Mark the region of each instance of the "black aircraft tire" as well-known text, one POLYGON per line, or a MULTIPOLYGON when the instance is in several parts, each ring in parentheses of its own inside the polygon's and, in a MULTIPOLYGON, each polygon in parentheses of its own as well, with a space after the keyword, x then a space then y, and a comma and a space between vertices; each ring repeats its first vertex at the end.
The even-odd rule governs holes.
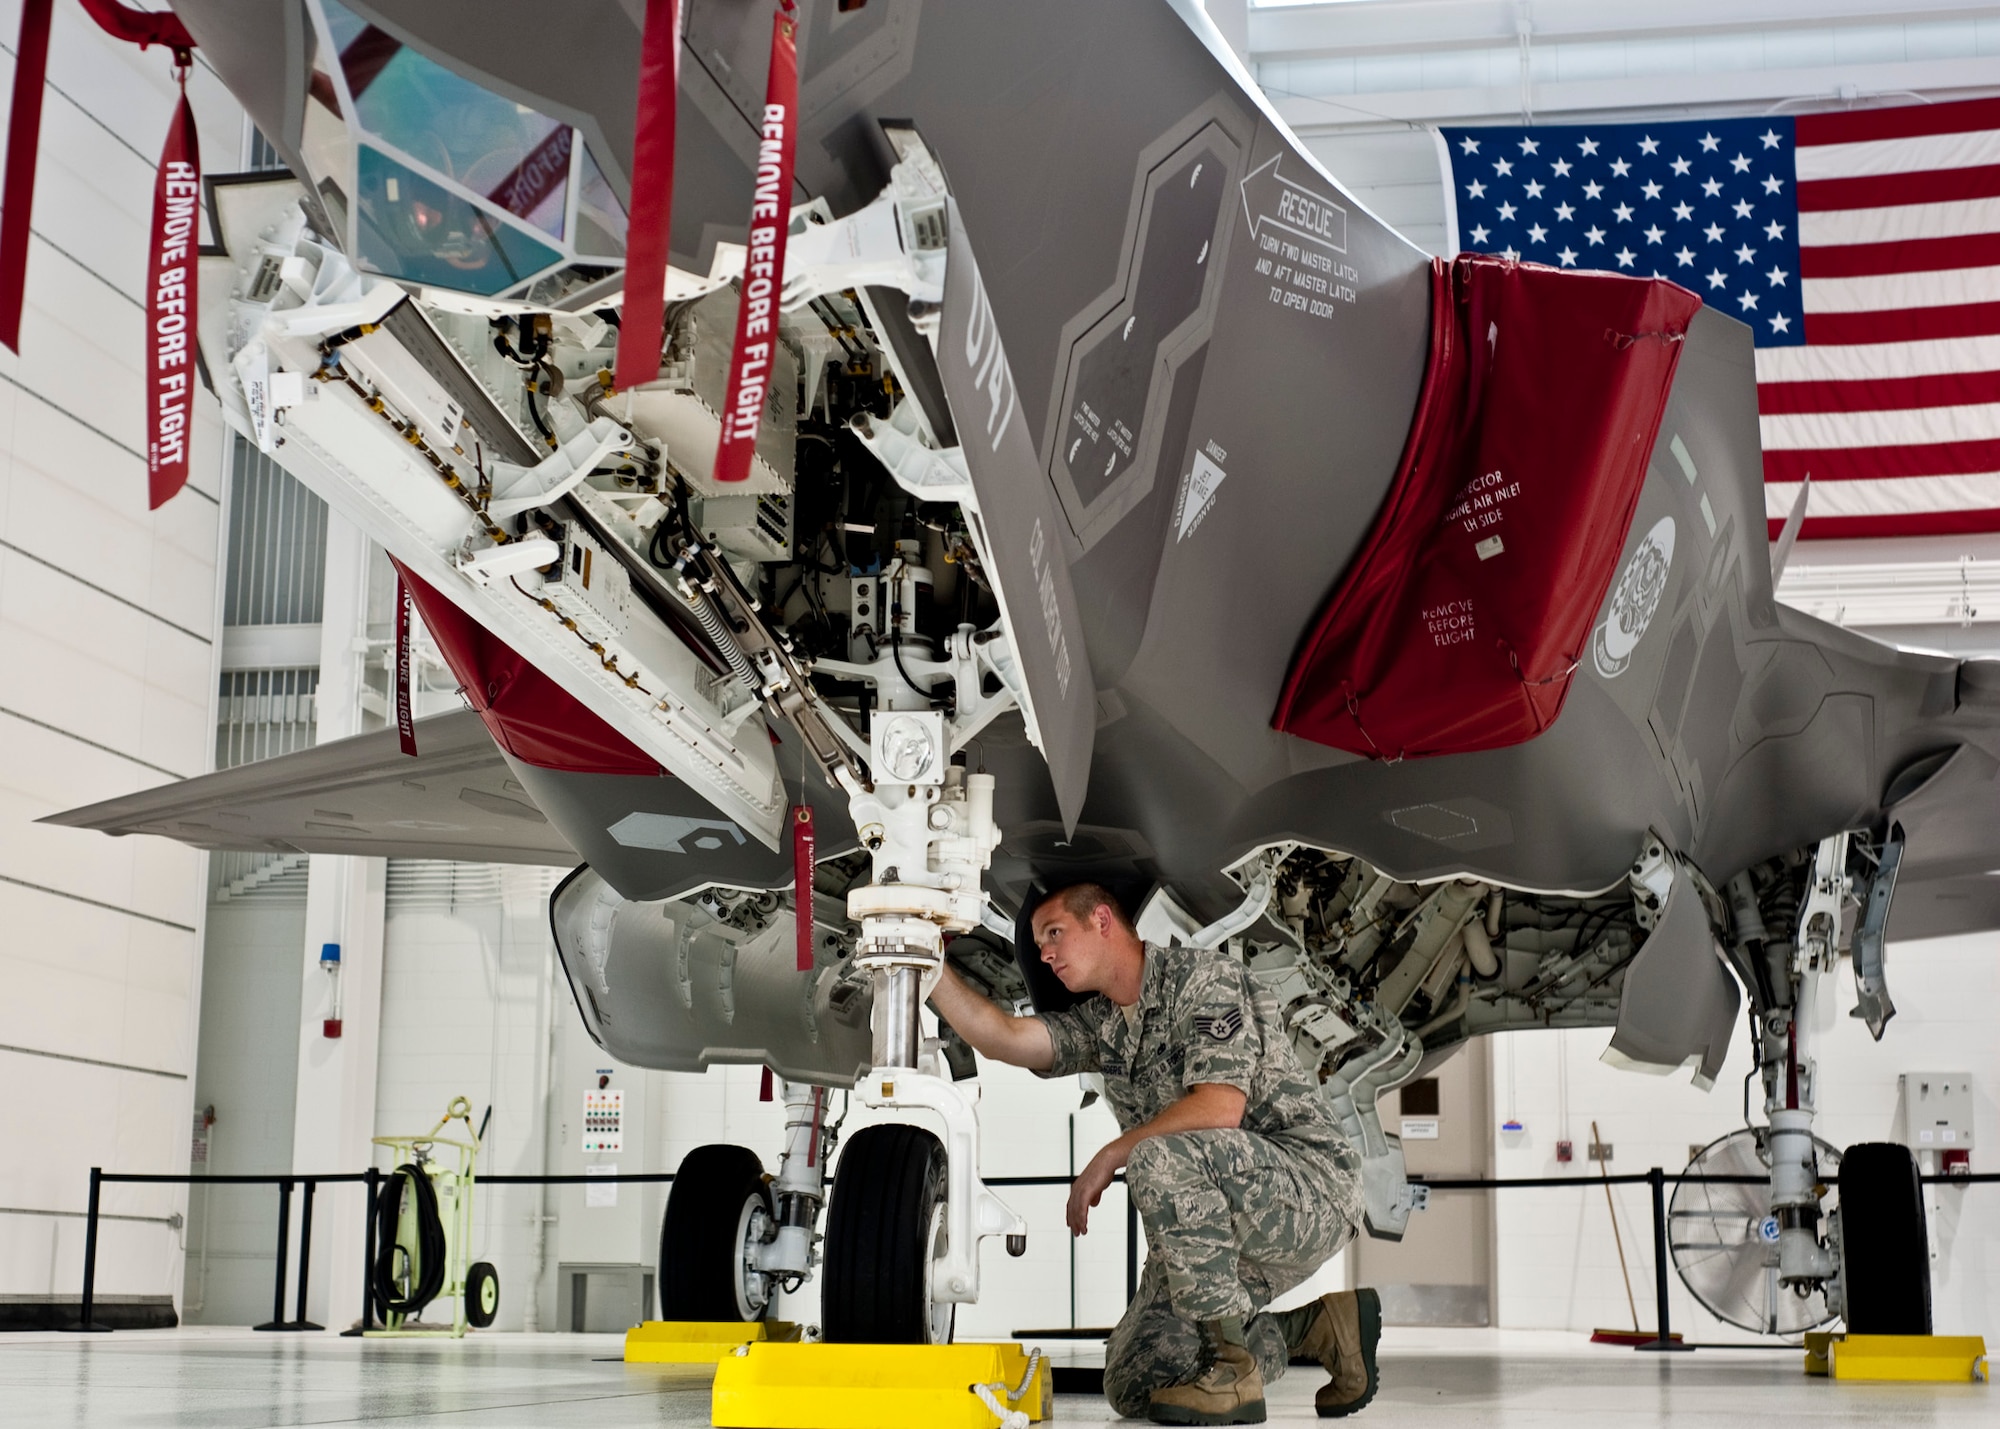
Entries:
POLYGON ((936 1136, 916 1126, 889 1123, 864 1129, 847 1138, 839 1158, 828 1215, 823 1262, 822 1321, 825 1340, 849 1343, 950 1343, 955 1309, 928 1304, 927 1277, 946 1196, 946 1155, 936 1136))
POLYGON ((497 1271, 491 1263, 481 1261, 473 1264, 468 1270, 465 1288, 465 1302, 467 1323, 473 1327, 482 1329, 490 1327, 496 1318, 499 1301, 499 1283, 497 1271))
POLYGON ((1849 1334, 1929 1335, 1932 1331, 1931 1283, 1926 1218, 1916 1159, 1906 1146, 1890 1143, 1863 1143, 1848 1147, 1840 1163, 1839 1180, 1845 1320, 1849 1334))
POLYGON ((740 1296, 739 1229, 753 1200, 769 1212, 770 1202, 761 1159, 747 1147, 713 1143, 691 1150, 680 1164, 670 1190, 662 1222, 659 1255, 659 1294, 662 1319, 670 1321, 739 1322, 762 1318, 746 1312, 740 1296))

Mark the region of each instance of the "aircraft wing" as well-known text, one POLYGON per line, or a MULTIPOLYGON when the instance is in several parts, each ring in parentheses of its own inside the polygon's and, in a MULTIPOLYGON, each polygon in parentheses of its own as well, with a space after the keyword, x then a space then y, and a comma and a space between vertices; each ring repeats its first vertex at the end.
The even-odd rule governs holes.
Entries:
POLYGON ((349 738, 49 816, 41 821, 117 834, 156 834, 209 850, 323 853, 573 866, 580 859, 519 784, 476 713, 462 710, 416 723, 417 757, 402 755, 394 728, 349 738))

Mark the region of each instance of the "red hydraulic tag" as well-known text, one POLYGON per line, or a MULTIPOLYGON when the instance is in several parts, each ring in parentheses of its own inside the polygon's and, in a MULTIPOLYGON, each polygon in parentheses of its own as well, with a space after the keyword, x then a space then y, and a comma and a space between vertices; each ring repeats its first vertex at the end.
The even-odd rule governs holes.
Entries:
POLYGON ((625 390, 658 379, 663 336, 665 280, 668 266, 675 153, 679 55, 679 0, 647 0, 641 51, 634 141, 630 215, 628 220, 624 300, 616 359, 616 387, 625 390))
POLYGON ((147 298, 147 441, 150 507, 157 509, 186 485, 189 469, 190 417, 196 370, 196 348, 198 209, 201 192, 198 135, 185 91, 186 65, 178 70, 182 90, 163 150, 156 179, 150 227, 147 298))
POLYGON ((812 807, 802 804, 794 808, 791 826, 795 889, 796 971, 811 972, 815 965, 815 930, 813 916, 813 886, 815 863, 815 842, 812 807))
POLYGON ((763 114, 747 255, 714 474, 717 481, 738 482, 747 479, 770 383, 772 355, 777 338, 778 303, 783 282, 793 183, 798 85, 795 27, 790 0, 784 0, 785 8, 774 15, 767 98, 763 114))
POLYGON ((418 753, 414 731, 411 696, 411 598, 408 587, 399 575, 397 583, 396 606, 395 709, 401 753, 414 758, 418 753))
POLYGON ((765 1066, 762 1070, 759 1095, 760 1102, 771 1102, 774 1098, 774 1083, 773 1074, 769 1066, 765 1066))

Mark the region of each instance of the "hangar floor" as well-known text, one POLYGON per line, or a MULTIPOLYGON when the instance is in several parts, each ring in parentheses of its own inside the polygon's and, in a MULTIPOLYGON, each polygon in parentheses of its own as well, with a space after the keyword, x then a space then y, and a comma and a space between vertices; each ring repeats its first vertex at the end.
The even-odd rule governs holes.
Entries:
MULTIPOLYGON (((708 1371, 622 1365, 619 1339, 607 1336, 476 1336, 461 1344, 306 1338, 199 1329, 92 1336, 0 1335, 0 1422, 28 1425, 200 1426, 205 1429, 282 1424, 454 1425, 511 1426, 694 1426, 708 1423, 708 1371)), ((1532 1332, 1390 1330, 1384 1339, 1382 1391, 1361 1424, 1483 1426, 1617 1421, 1625 1425, 1887 1425, 1992 1423, 1990 1386, 1840 1385, 1803 1378, 1797 1352, 1708 1351, 1669 1358, 1587 1346, 1575 1335, 1532 1332)), ((1271 1424, 1318 1425, 1311 1402, 1318 1375, 1297 1370, 1271 1391, 1271 1424)), ((1100 1398, 1064 1395, 1058 1401, 1056 1422, 1069 1425, 1121 1423, 1100 1398)))

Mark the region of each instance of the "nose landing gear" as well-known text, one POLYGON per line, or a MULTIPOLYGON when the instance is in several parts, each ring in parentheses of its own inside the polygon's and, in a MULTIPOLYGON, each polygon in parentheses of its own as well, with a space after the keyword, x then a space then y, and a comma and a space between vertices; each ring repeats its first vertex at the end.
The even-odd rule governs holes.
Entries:
POLYGON ((872 974, 874 1066, 855 1088, 862 1104, 942 1123, 943 1139, 916 1125, 881 1126, 857 1135, 842 1160, 838 1195, 828 1227, 825 1330, 826 1338, 945 1344, 951 1335, 953 1307, 979 1296, 979 1241, 1004 1235, 1013 1254, 1025 1247, 1026 1223, 978 1181, 978 1128, 974 1102, 951 1081, 937 1045, 921 1037, 920 1007, 942 973, 944 937, 981 926, 987 905, 979 882, 1000 839, 992 817, 994 778, 944 761, 944 718, 935 712, 900 711, 877 721, 874 786, 854 794, 849 807, 857 830, 873 858, 874 881, 849 894, 849 915, 862 925, 854 961, 872 974))

